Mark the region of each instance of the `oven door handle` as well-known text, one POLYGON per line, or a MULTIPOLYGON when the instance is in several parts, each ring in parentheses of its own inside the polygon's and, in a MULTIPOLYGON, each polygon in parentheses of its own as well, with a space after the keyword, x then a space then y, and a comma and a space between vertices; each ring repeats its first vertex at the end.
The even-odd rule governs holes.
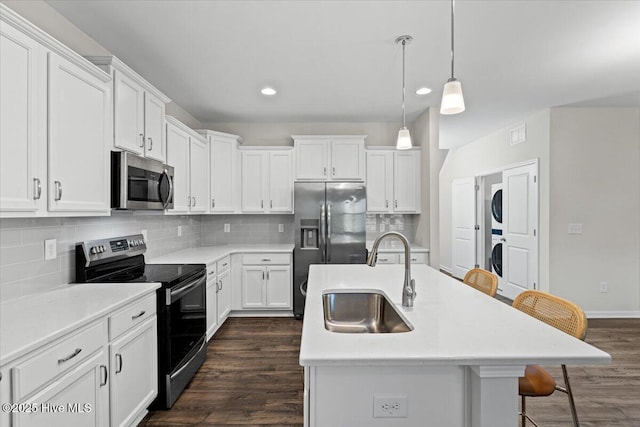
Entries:
POLYGON ((166 305, 169 306, 174 301, 178 299, 190 291, 194 288, 198 286, 203 286, 206 282, 206 274, 204 274, 196 279, 178 288, 171 289, 167 289, 166 298, 166 305))

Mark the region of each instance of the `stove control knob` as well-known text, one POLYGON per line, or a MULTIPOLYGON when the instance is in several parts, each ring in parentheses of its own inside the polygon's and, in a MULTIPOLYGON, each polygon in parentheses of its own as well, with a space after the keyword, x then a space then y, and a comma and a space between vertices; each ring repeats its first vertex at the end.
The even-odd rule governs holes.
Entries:
POLYGON ((90 254, 97 254, 98 250, 98 248, 94 246, 95 247, 91 247, 90 252, 90 254))
POLYGON ((102 246, 101 244, 100 249, 101 249, 101 253, 105 252, 106 250, 103 244, 102 246))

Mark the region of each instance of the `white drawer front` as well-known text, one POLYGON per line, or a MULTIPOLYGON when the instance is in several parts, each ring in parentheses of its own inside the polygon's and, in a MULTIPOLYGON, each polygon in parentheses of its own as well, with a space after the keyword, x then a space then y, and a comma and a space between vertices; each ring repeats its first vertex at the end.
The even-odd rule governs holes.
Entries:
POLYGON ((207 280, 208 282, 211 280, 215 280, 215 279, 217 272, 217 268, 216 263, 214 263, 207 267, 207 280))
POLYGON ((284 265, 290 264, 290 254, 284 254, 280 253, 278 254, 273 253, 271 254, 249 254, 243 255, 243 265, 284 265))
MULTIPOLYGON (((411 253, 411 263, 414 264, 427 264, 427 254, 425 253, 411 253)), ((400 254, 400 258, 399 261, 400 263, 404 263, 404 254, 400 254)))
POLYGON ((230 268, 230 256, 227 256, 217 262, 217 271, 220 273, 230 268))
POLYGON ((156 294, 155 292, 141 300, 127 306, 109 317, 109 340, 111 341, 129 329, 145 321, 156 313, 156 294))
POLYGON ((13 398, 15 402, 20 401, 29 394, 47 383, 54 378, 77 365, 103 346, 106 341, 106 329, 104 320, 76 332, 69 337, 51 345, 37 355, 18 365, 12 370, 13 398))
POLYGON ((400 258, 398 253, 378 253, 377 258, 377 264, 395 264, 399 263, 400 258))

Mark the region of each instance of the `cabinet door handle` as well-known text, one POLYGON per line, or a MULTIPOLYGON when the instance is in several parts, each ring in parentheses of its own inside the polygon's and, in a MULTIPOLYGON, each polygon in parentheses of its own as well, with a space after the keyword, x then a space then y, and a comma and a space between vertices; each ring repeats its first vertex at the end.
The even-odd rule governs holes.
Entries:
POLYGON ((336 172, 336 171, 335 167, 332 167, 332 175, 335 176, 336 172))
POLYGON ((325 167, 323 167, 323 176, 326 176, 327 174, 327 168, 325 167))
POLYGON ((270 272, 271 271, 267 270, 266 275, 267 280, 271 279, 270 278, 270 272))
POLYGON ((262 279, 265 280, 265 271, 263 271, 262 274, 262 279))
POLYGON ((188 203, 188 207, 191 207, 192 200, 191 196, 187 196, 188 203))
POLYGON ((139 134, 140 143, 139 147, 142 148, 144 147, 144 134, 142 133, 139 134))
POLYGON ((56 201, 60 201, 62 197, 62 187, 61 182, 56 180, 57 181, 54 181, 56 195, 54 199, 56 201))
POLYGON ((196 205, 196 199, 195 197, 191 198, 193 199, 193 203, 192 206, 195 207, 196 205))
POLYGON ((385 200, 385 208, 388 208, 389 206, 389 201, 387 200, 385 200))
POLYGON ((153 147, 153 141, 151 137, 148 137, 149 145, 148 151, 152 151, 153 147))
POLYGON ((41 182, 39 178, 33 178, 34 184, 34 194, 33 199, 36 200, 40 199, 42 191, 42 189, 41 182))
POLYGON ((211 207, 214 208, 215 208, 215 199, 212 199, 212 202, 211 207))
POLYGON ((261 200, 261 209, 264 209, 264 200, 261 200))
POLYGON ((270 208, 273 208, 273 202, 274 201, 270 200, 270 208))
POLYGON ((398 202, 396 199, 394 202, 394 207, 397 208, 398 206, 398 202))
POLYGON ((116 359, 116 369, 115 373, 119 373, 122 372, 123 364, 123 362, 121 354, 118 353, 115 355, 116 359))
POLYGON ((139 314, 132 316, 132 320, 134 320, 143 316, 146 312, 145 310, 142 310, 139 314))
POLYGON ((108 380, 108 371, 106 366, 104 365, 100 365, 101 372, 104 374, 104 378, 103 382, 100 383, 100 387, 102 387, 106 385, 108 380))
POLYGON ((58 359, 58 364, 60 364, 68 361, 72 359, 78 355, 83 350, 80 348, 76 348, 74 352, 68 356, 64 357, 65 358, 58 359))

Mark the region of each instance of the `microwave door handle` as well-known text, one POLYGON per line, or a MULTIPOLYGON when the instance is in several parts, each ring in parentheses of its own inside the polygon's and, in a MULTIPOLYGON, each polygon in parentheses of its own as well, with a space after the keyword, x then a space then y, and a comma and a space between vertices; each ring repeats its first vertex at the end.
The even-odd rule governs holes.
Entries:
POLYGON ((189 283, 176 289, 167 290, 166 306, 171 305, 172 302, 175 301, 190 291, 194 288, 200 285, 204 285, 206 281, 206 274, 199 278, 189 283))
POLYGON ((166 177, 168 181, 169 185, 169 193, 167 198, 164 202, 162 207, 166 209, 170 202, 173 196, 173 192, 174 190, 172 181, 171 177, 166 169, 164 169, 163 173, 166 177))

